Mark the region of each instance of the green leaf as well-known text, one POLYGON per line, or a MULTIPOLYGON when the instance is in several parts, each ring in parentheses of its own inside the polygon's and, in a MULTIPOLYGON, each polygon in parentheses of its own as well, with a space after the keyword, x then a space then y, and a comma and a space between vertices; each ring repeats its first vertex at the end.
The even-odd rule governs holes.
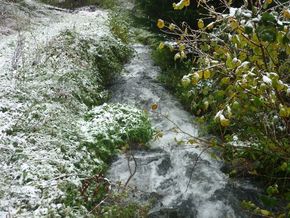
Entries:
POLYGON ((261 209, 260 212, 263 216, 267 216, 271 215, 271 212, 267 210, 261 209))
POLYGON ((253 31, 253 27, 251 26, 245 26, 245 33, 247 34, 251 34, 253 31))
POLYGON ((268 26, 262 25, 257 28, 257 33, 258 37, 264 41, 273 42, 275 42, 277 37, 277 31, 275 27, 268 26))
POLYGON ((288 192, 284 194, 285 200, 290 201, 290 192, 288 192))
POLYGON ((277 199, 273 197, 263 195, 263 196, 260 197, 260 198, 263 203, 264 204, 269 207, 272 207, 277 205, 277 199))
POLYGON ((276 22, 276 18, 270 13, 266 12, 262 15, 261 20, 262 22, 267 23, 275 23, 276 22))

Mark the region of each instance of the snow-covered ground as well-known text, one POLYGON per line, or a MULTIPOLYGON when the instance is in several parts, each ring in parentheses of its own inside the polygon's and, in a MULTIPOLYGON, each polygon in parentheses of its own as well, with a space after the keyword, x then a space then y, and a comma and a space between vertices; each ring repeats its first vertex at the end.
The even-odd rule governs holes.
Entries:
MULTIPOLYGON (((70 184, 80 187, 81 180, 93 174, 97 161, 85 147, 80 148, 80 128, 78 124, 81 118, 89 110, 86 102, 91 100, 86 97, 103 99, 108 93, 99 90, 103 88, 98 83, 98 69, 93 66, 94 55, 100 55, 97 49, 99 40, 106 38, 113 38, 107 25, 108 13, 98 9, 93 12, 82 10, 72 13, 61 10, 55 10, 35 2, 26 0, 27 4, 34 8, 25 31, 21 31, 8 35, 0 35, 0 191, 0 217, 10 216, 17 217, 40 217, 50 215, 57 217, 71 216, 76 217, 84 216, 87 212, 84 207, 72 208, 62 203, 66 197, 65 185, 70 184), (94 96, 96 89, 101 92, 94 96)), ((20 13, 17 8, 14 13, 20 13)), ((19 20, 22 14, 17 14, 19 20)))

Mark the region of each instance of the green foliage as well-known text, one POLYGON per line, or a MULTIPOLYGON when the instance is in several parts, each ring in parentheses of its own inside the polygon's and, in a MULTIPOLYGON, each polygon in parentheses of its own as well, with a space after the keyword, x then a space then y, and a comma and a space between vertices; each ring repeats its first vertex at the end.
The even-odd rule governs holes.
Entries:
POLYGON ((170 90, 176 93, 180 93, 183 89, 182 88, 179 84, 182 77, 187 74, 190 70, 192 66, 191 60, 190 62, 186 60, 182 62, 173 62, 174 54, 168 47, 166 47, 162 49, 157 49, 153 50, 152 54, 152 58, 157 65, 162 69, 162 73, 160 74, 159 78, 168 88, 170 90))
POLYGON ((103 103, 109 96, 105 88, 122 69, 124 63, 128 61, 132 54, 132 51, 130 47, 110 37, 105 37, 101 38, 97 41, 92 38, 83 37, 72 31, 65 31, 56 38, 53 44, 52 44, 46 49, 47 62, 37 66, 39 73, 50 77, 52 76, 47 74, 47 67, 50 67, 54 71, 62 71, 64 67, 68 67, 70 65, 69 69, 60 76, 53 75, 59 84, 65 84, 72 89, 62 94, 64 98, 59 98, 60 101, 71 95, 89 107, 103 103))
POLYGON ((110 29, 113 34, 116 38, 118 38, 124 43, 128 44, 129 42, 129 28, 130 20, 128 15, 120 12, 113 11, 110 15, 109 22, 110 29))
POLYGON ((112 105, 105 104, 91 110, 85 117, 85 121, 82 127, 85 139, 84 146, 89 147, 101 160, 106 161, 120 149, 124 146, 128 145, 135 143, 144 144, 149 141, 152 137, 152 130, 150 122, 146 113, 139 110, 133 107, 118 104, 112 105))
MULTIPOLYGON (((245 8, 229 8, 230 14, 221 15, 213 8, 207 12, 211 17, 211 21, 199 19, 196 25, 200 29, 194 29, 186 24, 179 27, 172 23, 167 23, 162 20, 157 21, 157 26, 165 32, 176 36, 176 43, 163 43, 158 47, 169 50, 174 50, 171 61, 175 60, 176 64, 192 63, 192 68, 177 82, 172 81, 170 77, 175 78, 170 74, 165 76, 167 81, 175 90, 186 106, 205 123, 207 123, 210 131, 220 135, 223 142, 222 150, 225 159, 231 161, 239 159, 246 159, 250 167, 245 167, 243 175, 256 176, 271 184, 277 184, 280 190, 289 190, 289 164, 290 149, 289 145, 290 123, 290 84, 289 74, 290 52, 289 3, 271 8, 269 1, 259 8, 253 6, 251 11, 245 8)), ((157 63, 162 66, 166 66, 166 62, 170 63, 166 72, 174 71, 171 63, 160 54, 157 58, 157 63)), ((173 73, 176 77, 181 77, 180 71, 173 73)), ((204 6, 210 3, 203 1, 199 3, 204 6)), ((267 212, 259 210, 259 214, 267 212)))
MULTIPOLYGON (((175 11, 172 6, 173 1, 171 0, 137 0, 137 1, 140 5, 142 9, 144 9, 146 13, 151 17, 149 18, 156 20, 157 18, 161 18, 167 20, 173 20, 178 23, 180 24, 184 21, 188 22, 189 24, 193 24, 194 20, 198 19, 198 11, 195 4, 193 4, 184 11, 175 11)), ((151 24, 155 26, 155 23, 151 24)))
POLYGON ((108 9, 114 9, 117 5, 118 7, 118 1, 114 0, 98 0, 97 3, 99 5, 103 8, 108 9))
POLYGON ((157 44, 158 46, 159 41, 157 36, 149 31, 143 28, 137 28, 133 29, 131 36, 133 38, 134 42, 142 43, 144 45, 148 45, 152 47, 156 48, 157 44))
POLYGON ((104 83, 109 85, 111 81, 116 73, 120 73, 123 68, 123 65, 132 57, 133 51, 130 47, 112 38, 102 38, 96 46, 96 50, 100 55, 95 56, 94 59, 94 63, 102 74, 102 78, 104 83))
POLYGON ((146 16, 138 10, 133 15, 132 12, 121 9, 116 8, 111 11, 110 15, 109 22, 110 29, 114 36, 119 39, 125 44, 132 43, 140 43, 156 47, 155 45, 159 43, 157 34, 153 34, 148 28, 146 25, 147 20, 143 17, 146 16))
POLYGON ((125 206, 122 204, 119 205, 114 203, 115 205, 104 207, 102 209, 102 215, 99 216, 102 218, 109 218, 113 217, 120 218, 130 218, 134 217, 143 218, 147 217, 148 211, 148 207, 146 206, 142 206, 136 203, 130 203, 125 206))

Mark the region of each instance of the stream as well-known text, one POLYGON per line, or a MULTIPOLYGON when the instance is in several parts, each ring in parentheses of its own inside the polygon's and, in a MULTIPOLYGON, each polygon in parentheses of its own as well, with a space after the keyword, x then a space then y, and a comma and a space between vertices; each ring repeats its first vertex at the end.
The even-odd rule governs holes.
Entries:
MULTIPOLYGON (((130 200, 142 203, 155 199, 147 216, 153 218, 187 218, 191 217, 204 218, 215 218, 254 217, 245 213, 240 204, 243 199, 256 201, 260 190, 246 180, 237 181, 230 178, 220 170, 223 163, 212 158, 209 152, 203 152, 204 147, 195 142, 190 141, 188 134, 198 137, 199 133, 199 127, 194 121, 194 117, 185 110, 176 98, 169 93, 158 80, 160 69, 155 66, 151 58, 151 49, 138 43, 133 46, 136 55, 125 67, 121 76, 116 79, 110 88, 113 94, 110 102, 128 104, 148 111, 153 127, 161 132, 163 136, 152 140, 149 144, 150 149, 136 149, 132 151, 134 158, 129 159, 125 154, 120 154, 113 162, 108 172, 107 176, 113 184, 128 182, 128 186, 134 190, 134 195, 130 196, 130 200), (152 112, 151 105, 156 103, 159 108, 152 112), (130 169, 136 172, 132 178, 128 180, 130 176, 130 169)), ((13 214, 19 213, 24 217, 43 217, 53 207, 56 212, 60 204, 54 204, 63 194, 56 185, 55 178, 65 178, 51 160, 61 163, 61 167, 71 174, 79 174, 77 170, 72 163, 74 158, 64 160, 63 155, 60 151, 57 143, 68 144, 68 151, 74 152, 74 148, 78 146, 78 142, 61 140, 63 136, 52 138, 46 131, 43 135, 35 135, 36 141, 31 143, 29 137, 2 134, 0 139, 7 144, 6 152, 2 152, 3 164, 0 176, 1 191, 8 194, 0 197, 0 217, 9 217, 13 214), (20 144, 23 152, 18 154, 24 158, 17 158, 13 164, 5 163, 6 159, 12 159, 15 151, 19 151, 20 144), (31 179, 24 185, 22 172, 27 174, 25 170, 31 174, 31 179), (44 191, 50 194, 48 198, 41 195, 44 191), (24 205, 31 205, 27 208, 19 210, 24 205), (55 145, 51 143, 52 139, 56 141, 55 145)), ((91 7, 78 10, 74 13, 52 7, 45 7, 31 0, 26 1, 43 14, 35 23, 31 32, 22 33, 26 38, 25 47, 30 52, 25 54, 28 58, 27 63, 33 62, 34 54, 38 46, 47 44, 64 31, 73 29, 82 35, 98 37, 110 36, 109 28, 105 25, 107 18, 107 12, 91 7)), ((33 102, 39 101, 39 94, 37 90, 27 91, 29 98, 28 102, 22 102, 11 94, 23 92, 17 85, 16 70, 12 72, 10 68, 12 55, 17 53, 17 46, 10 46, 19 39, 15 33, 1 41, 0 64, 2 70, 1 77, 2 86, 1 96, 4 100, 1 104, 13 109, 0 113, 3 131, 10 128, 27 109, 29 101, 33 102)), ((51 89, 45 85, 46 80, 35 79, 36 82, 43 86, 44 94, 51 93, 51 89)), ((65 114, 66 107, 60 104, 61 114, 65 114)), ((53 115, 49 115, 51 120, 58 120, 53 115)), ((52 123, 54 129, 57 124, 52 123)), ((59 116, 66 120, 68 118, 59 116)), ((73 115, 72 120, 76 119, 73 115)))
MULTIPOLYGON (((134 188, 139 191, 132 199, 141 202, 152 198, 156 199, 151 210, 148 217, 197 217, 201 218, 234 217, 248 217, 240 205, 240 201, 246 198, 248 199, 256 195, 258 190, 248 182, 242 182, 232 181, 220 170, 222 163, 211 158, 210 154, 205 152, 200 155, 203 149, 196 144, 192 144, 188 143, 188 136, 180 131, 176 131, 175 126, 172 121, 182 130, 194 136, 198 136, 198 127, 194 122, 194 117, 184 110, 182 106, 158 81, 157 76, 160 71, 158 67, 154 66, 153 62, 150 57, 150 49, 140 44, 133 45, 136 55, 125 67, 125 73, 120 77, 112 87, 113 96, 110 102, 117 103, 123 103, 137 106, 149 111, 152 103, 158 104, 158 112, 149 112, 150 116, 155 129, 157 129, 163 132, 163 137, 157 139, 150 142, 150 151, 138 150, 133 151, 135 162, 132 157, 129 161, 131 170, 134 171, 136 161, 136 173, 129 181, 128 186, 134 188)), ((112 164, 108 174, 109 179, 114 183, 121 182, 125 184, 130 175, 128 165, 128 158, 124 155, 120 155, 112 164)))

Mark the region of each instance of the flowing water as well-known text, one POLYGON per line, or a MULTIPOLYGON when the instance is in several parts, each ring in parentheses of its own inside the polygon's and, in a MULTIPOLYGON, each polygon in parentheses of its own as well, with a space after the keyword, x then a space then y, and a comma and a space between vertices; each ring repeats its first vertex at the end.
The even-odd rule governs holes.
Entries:
MULTIPOLYGON (((222 163, 212 159, 207 152, 203 153, 199 159, 198 158, 203 149, 195 144, 188 143, 188 135, 174 130, 176 126, 170 121, 173 121, 182 130, 194 136, 198 136, 198 127, 194 122, 194 117, 184 110, 179 102, 172 96, 168 92, 158 81, 157 77, 160 69, 154 65, 150 57, 150 49, 142 45, 133 45, 136 52, 135 57, 125 67, 125 73, 112 87, 113 95, 112 102, 124 103, 132 105, 136 105, 149 111, 152 103, 158 103, 158 113, 151 112, 150 114, 154 127, 163 132, 164 136, 151 142, 149 151, 145 151, 137 150, 133 151, 136 163, 132 157, 129 162, 132 172, 136 164, 136 173, 128 184, 129 187, 136 188, 141 194, 135 196, 135 200, 139 201, 154 198, 155 202, 149 214, 149 217, 198 217, 202 218, 219 217, 248 217, 240 207, 240 199, 247 198, 254 196, 257 190, 249 184, 241 184, 230 180, 220 169, 222 163)), ((119 155, 112 165, 108 173, 108 177, 114 182, 121 181, 124 185, 130 176, 128 164, 128 158, 124 155, 119 155)))
MULTIPOLYGON (((260 191, 246 182, 242 184, 231 180, 220 170, 222 163, 212 159, 209 153, 203 152, 203 147, 193 143, 188 143, 189 137, 177 129, 175 124, 184 131, 194 136, 198 136, 198 127, 194 122, 194 117, 185 111, 182 106, 158 81, 159 68, 154 65, 150 57, 150 49, 143 45, 133 45, 136 55, 125 67, 124 73, 112 87, 113 96, 111 102, 124 103, 137 106, 149 111, 153 102, 158 104, 158 111, 149 113, 155 128, 163 132, 163 136, 150 142, 150 147, 149 151, 141 150, 133 150, 135 160, 129 158, 129 165, 132 171, 136 166, 136 173, 129 182, 128 186, 136 189, 134 200, 141 202, 151 199, 155 199, 153 206, 149 213, 149 217, 187 217, 212 218, 248 217, 240 206, 240 199, 252 199, 260 191)), ((120 181, 125 184, 130 176, 127 155, 120 155, 112 164, 108 176, 113 183, 120 181)), ((83 12, 79 14, 68 14, 54 29, 48 28, 48 32, 54 35, 78 22, 83 22, 91 32, 90 23, 101 23, 94 20, 93 14, 88 21, 87 13, 83 12)), ((68 3, 76 1, 60 1, 68 3)), ((101 34, 103 32, 95 31, 101 34)))

